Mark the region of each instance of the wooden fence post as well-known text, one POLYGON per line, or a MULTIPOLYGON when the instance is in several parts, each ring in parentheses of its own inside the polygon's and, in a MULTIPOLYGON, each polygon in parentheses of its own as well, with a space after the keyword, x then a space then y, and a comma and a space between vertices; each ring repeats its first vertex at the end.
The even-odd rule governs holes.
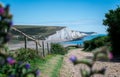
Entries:
POLYGON ((50 53, 49 43, 47 41, 47 49, 49 55, 50 53))
POLYGON ((36 48, 37 54, 39 54, 38 51, 38 42, 36 42, 36 48))
POLYGON ((25 45, 25 49, 27 49, 27 38, 28 37, 24 36, 25 45))
POLYGON ((43 39, 42 43, 43 55, 44 58, 45 56, 45 50, 44 45, 44 41, 43 39))

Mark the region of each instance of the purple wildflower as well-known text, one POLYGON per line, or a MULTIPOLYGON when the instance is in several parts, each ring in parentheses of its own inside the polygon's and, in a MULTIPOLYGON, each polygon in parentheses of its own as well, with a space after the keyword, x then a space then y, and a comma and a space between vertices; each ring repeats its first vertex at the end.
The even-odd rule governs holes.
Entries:
POLYGON ((40 74, 40 70, 37 69, 35 73, 36 73, 37 76, 41 75, 40 74))
POLYGON ((30 68, 30 64, 28 63, 26 63, 25 66, 26 69, 29 69, 30 68))
POLYGON ((74 62, 78 59, 77 58, 76 56, 72 56, 68 59, 72 62, 74 62))
POLYGON ((0 10, 0 15, 3 14, 4 14, 4 8, 1 7, 0 10))
POLYGON ((7 60, 8 63, 12 65, 13 64, 17 62, 11 57, 8 57, 7 60))

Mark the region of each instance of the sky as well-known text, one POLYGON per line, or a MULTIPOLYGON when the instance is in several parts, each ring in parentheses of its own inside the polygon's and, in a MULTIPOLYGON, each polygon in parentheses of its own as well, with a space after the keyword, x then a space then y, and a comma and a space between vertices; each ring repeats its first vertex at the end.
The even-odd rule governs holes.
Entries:
POLYGON ((35 25, 52 26, 64 26, 68 27, 73 30, 89 32, 95 32, 100 33, 102 34, 107 33, 106 30, 107 28, 101 23, 103 23, 103 19, 105 19, 105 13, 109 13, 107 12, 110 11, 108 10, 117 8, 117 5, 120 5, 120 0, 0 0, 0 3, 4 4, 4 7, 6 4, 10 4, 10 10, 13 15, 13 21, 15 25, 35 25))

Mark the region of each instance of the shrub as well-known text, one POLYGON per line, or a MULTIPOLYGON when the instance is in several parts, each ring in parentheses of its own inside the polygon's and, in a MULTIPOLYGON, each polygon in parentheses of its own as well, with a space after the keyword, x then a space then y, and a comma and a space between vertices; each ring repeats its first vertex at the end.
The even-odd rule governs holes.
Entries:
POLYGON ((112 46, 112 52, 114 57, 116 58, 120 57, 120 36, 119 38, 120 34, 120 7, 118 6, 117 8, 113 10, 109 10, 109 12, 105 14, 105 20, 104 18, 103 23, 106 27, 107 26, 108 35, 109 35, 112 46))
POLYGON ((38 55, 36 50, 28 48, 29 49, 22 48, 20 49, 18 49, 16 54, 14 55, 16 55, 16 59, 22 61, 28 61, 34 58, 39 57, 39 55, 38 55))
POLYGON ((54 54, 59 54, 63 55, 68 52, 67 51, 62 45, 61 45, 57 43, 52 43, 51 46, 51 52, 54 54))
POLYGON ((90 51, 96 48, 106 45, 108 45, 109 41, 109 37, 107 36, 99 36, 101 37, 97 37, 91 40, 87 41, 84 42, 84 50, 89 51, 90 51))

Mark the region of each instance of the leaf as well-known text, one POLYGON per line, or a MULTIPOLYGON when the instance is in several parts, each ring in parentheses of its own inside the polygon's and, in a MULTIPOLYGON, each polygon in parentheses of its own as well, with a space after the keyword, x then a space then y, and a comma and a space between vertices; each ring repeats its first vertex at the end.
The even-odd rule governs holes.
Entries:
POLYGON ((80 70, 81 72, 82 77, 89 77, 90 75, 90 73, 88 71, 84 70, 80 70))

